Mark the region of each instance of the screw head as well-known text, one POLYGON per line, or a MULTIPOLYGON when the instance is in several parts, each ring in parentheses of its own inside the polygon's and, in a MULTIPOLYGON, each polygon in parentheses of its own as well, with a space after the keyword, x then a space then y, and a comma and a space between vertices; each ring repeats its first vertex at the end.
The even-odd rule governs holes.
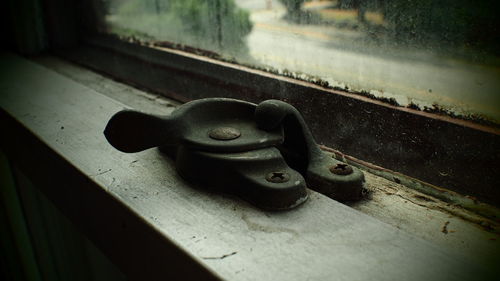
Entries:
POLYGON ((331 173, 339 175, 348 175, 352 173, 353 171, 352 167, 349 165, 344 163, 340 163, 330 167, 329 169, 331 173))
POLYGON ((237 138, 241 136, 241 132, 237 129, 230 127, 217 127, 219 128, 212 129, 209 133, 209 137, 216 140, 232 140, 237 138))
POLYGON ((290 177, 288 173, 284 172, 272 172, 268 174, 267 173, 266 179, 268 182, 277 183, 283 183, 289 181, 290 177))

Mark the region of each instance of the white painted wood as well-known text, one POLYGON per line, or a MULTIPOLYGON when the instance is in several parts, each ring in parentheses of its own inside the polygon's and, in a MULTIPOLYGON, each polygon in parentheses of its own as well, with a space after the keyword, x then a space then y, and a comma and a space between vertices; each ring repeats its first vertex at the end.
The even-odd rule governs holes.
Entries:
MULTIPOLYGON (((124 154, 111 147, 104 138, 102 132, 108 119, 125 105, 58 74, 18 57, 3 54, 0 58, 2 68, 0 78, 0 106, 85 174, 107 192, 129 207, 131 212, 145 219, 144 228, 153 227, 193 257, 195 261, 205 266, 222 278, 229 280, 471 280, 486 279, 496 273, 499 269, 486 267, 467 255, 450 251, 416 237, 315 192, 311 192, 310 200, 297 209, 286 212, 263 212, 236 198, 207 193, 194 188, 178 177, 170 160, 154 149, 134 154, 124 154)), ((130 257, 141 266, 141 257, 130 257)))
MULTIPOLYGON (((464 254, 473 259, 493 268, 500 263, 500 223, 486 218, 466 210, 460 206, 444 202, 436 198, 365 171, 367 186, 371 193, 368 200, 364 200, 349 205, 360 211, 409 233, 449 250, 464 254)), ((99 74, 52 56, 43 56, 35 58, 36 62, 68 78, 138 110, 158 114, 168 114, 178 103, 161 96, 141 91, 130 86, 109 79, 99 74)), ((474 201, 477 206, 481 206, 480 202, 474 201)))

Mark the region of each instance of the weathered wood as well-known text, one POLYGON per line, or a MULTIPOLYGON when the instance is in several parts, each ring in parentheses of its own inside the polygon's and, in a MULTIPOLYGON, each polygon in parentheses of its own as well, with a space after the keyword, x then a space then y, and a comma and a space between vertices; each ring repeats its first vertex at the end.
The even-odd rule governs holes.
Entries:
POLYGON ((495 167, 500 166, 500 129, 494 125, 489 126, 443 115, 393 105, 364 96, 340 90, 329 89, 319 85, 205 57, 173 49, 144 46, 135 42, 126 42, 106 35, 84 39, 86 44, 74 49, 65 50, 60 54, 78 63, 172 98, 182 101, 210 97, 224 97, 241 99, 257 103, 267 99, 282 99, 295 106, 303 115, 318 143, 337 149, 349 155, 410 176, 434 185, 479 198, 481 201, 500 206, 500 193, 495 167))
MULTIPOLYGON (((356 209, 413 235, 434 243, 438 246, 465 253, 470 257, 492 267, 500 263, 500 222, 493 221, 465 209, 460 205, 450 204, 432 196, 436 194, 441 194, 442 190, 432 190, 418 187, 419 190, 427 192, 425 194, 403 185, 365 171, 367 186, 370 190, 370 200, 365 200, 349 205, 356 209)), ((106 78, 99 74, 57 58, 53 56, 36 57, 36 62, 64 76, 135 109, 156 114, 167 114, 177 105, 164 97, 138 90, 132 87, 106 78)), ((457 195, 454 199, 447 197, 447 201, 451 201, 459 203, 463 200, 467 200, 467 209, 480 209, 482 213, 487 213, 490 218, 494 217, 499 211, 490 206, 485 210, 485 204, 474 199, 457 195)), ((398 181, 407 181, 402 175, 386 174, 385 178, 396 177, 398 181)), ((414 186, 414 182, 407 182, 410 186, 414 186)), ((379 170, 378 175, 384 175, 379 170)), ((367 169, 366 165, 361 168, 367 169)), ((373 169, 367 170, 377 172, 373 169)), ((448 191, 449 196, 453 196, 448 191)))
POLYGON ((156 279, 170 276, 179 279, 221 278, 231 280, 471 280, 484 279, 493 275, 495 269, 485 267, 473 258, 443 249, 314 192, 302 207, 286 212, 263 212, 235 198, 205 192, 186 183, 178 177, 170 161, 154 149, 134 154, 124 154, 112 148, 105 140, 102 131, 108 119, 124 105, 42 67, 10 55, 1 55, 2 71, 0 78, 0 104, 3 111, 1 120, 2 128, 8 128, 1 142, 8 155, 44 192, 66 214, 126 273, 133 278, 156 279))

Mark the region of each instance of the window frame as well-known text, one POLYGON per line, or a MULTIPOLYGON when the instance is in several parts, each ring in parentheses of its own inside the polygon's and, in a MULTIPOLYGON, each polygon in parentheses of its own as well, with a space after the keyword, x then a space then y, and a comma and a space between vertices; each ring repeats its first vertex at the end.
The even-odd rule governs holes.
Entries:
MULTIPOLYGON (((7 56, 6 62, 10 70, 1 75, 0 124, 8 133, 6 138, 0 138, 0 147, 15 167, 51 200, 64 215, 132 280, 162 280, 171 278, 189 280, 246 280, 250 279, 301 280, 308 278, 320 280, 334 276, 348 280, 400 278, 439 280, 445 278, 467 278, 475 280, 479 274, 494 274, 495 268, 482 265, 483 256, 466 256, 450 247, 423 240, 313 191, 304 206, 285 212, 265 212, 237 198, 196 189, 178 176, 174 169, 172 161, 154 149, 134 154, 121 153, 108 144, 101 131, 111 116, 126 105, 83 84, 22 58, 7 56)), ((157 108, 155 99, 147 101, 147 107, 157 108)), ((442 213, 446 220, 451 220, 448 213, 442 213)), ((479 232, 477 237, 483 237, 484 232, 479 232)), ((110 83, 102 78, 101 84, 110 83)))
MULTIPOLYGON (((51 16, 46 21, 51 52, 114 78, 180 101, 213 96, 226 96, 257 102, 270 98, 279 98, 286 94, 289 102, 301 109, 318 140, 347 154, 391 168, 378 160, 394 164, 395 170, 399 169, 400 159, 401 153, 392 154, 386 149, 387 155, 373 161, 369 156, 376 158, 373 148, 339 142, 330 124, 323 120, 335 120, 336 114, 340 112, 346 126, 357 129, 350 132, 352 139, 374 138, 374 143, 383 148, 385 144, 405 133, 412 132, 412 136, 429 135, 421 145, 442 145, 443 130, 461 137, 456 144, 476 144, 486 139, 496 146, 483 149, 485 153, 495 151, 498 143, 498 129, 448 117, 398 107, 347 92, 329 89, 316 85, 173 49, 160 50, 121 41, 112 37, 99 35, 79 25, 78 21, 65 12, 76 7, 61 6, 61 0, 45 0, 45 9, 50 8, 51 16), (431 132, 420 132, 414 128, 431 127, 431 132), (393 126, 401 119, 407 120, 404 126, 393 126), (50 27, 52 20, 66 27, 50 27), (366 114, 376 113, 378 118, 367 118, 366 114), (390 134, 379 136, 381 127, 390 134), (310 100, 303 100, 304 92, 311 96, 310 100)), ((113 176, 109 174, 89 174, 84 172, 84 167, 71 161, 69 155, 57 135, 42 139, 43 127, 29 126, 28 117, 8 113, 3 107, 0 111, 0 122, 11 134, 0 141, 16 165, 95 243, 132 279, 163 279, 171 274, 181 274, 188 279, 220 279, 216 272, 211 271, 200 261, 200 257, 194 257, 166 234, 164 229, 145 213, 139 213, 127 201, 108 190, 112 185, 113 176), (173 261, 172 266, 176 270, 164 266, 166 261, 173 261), (126 232, 121 221, 127 221, 126 232)), ((324 204, 339 207, 338 203, 318 195, 309 207, 324 204)), ((372 219, 373 224, 382 229, 390 228, 389 232, 402 237, 407 234, 372 219)), ((312 222, 318 216, 318 224, 336 208, 330 208, 322 213, 315 213, 310 216, 312 222)), ((485 197, 497 198, 495 189, 486 185, 485 197)), ((343 156, 353 164, 371 165, 350 156, 343 156)), ((120 168, 120 159, 111 157, 106 163, 120 168)), ((69 143, 86 143, 76 135, 67 139, 69 143)), ((331 226, 322 228, 320 232, 334 233, 337 229, 331 226)), ((219 267, 220 272, 225 273, 232 268, 229 258, 229 265, 219 267)), ((444 168, 456 159, 451 155, 445 159, 444 168)), ((64 99, 58 99, 57 105, 66 106, 71 103, 64 99)), ((372 239, 373 234, 360 231, 359 235, 372 239)), ((324 248, 321 243, 307 241, 318 249, 324 248)), ((50 115, 59 113, 47 107, 44 112, 50 115)), ((479 171, 469 183, 474 180, 483 180, 479 171)), ((31 92, 42 95, 44 89, 35 89, 31 92)), ((101 95, 94 93, 88 93, 92 100, 101 95)), ((382 236, 375 246, 387 242, 382 236)), ((83 127, 88 126, 88 119, 79 123, 83 127)), ((266 236, 280 236, 275 233, 266 232, 266 236)), ((232 222, 241 223, 243 218, 239 217, 232 222)), ((460 258, 450 255, 443 260, 460 258)), ((182 218, 185 213, 179 212, 177 217, 182 218)), ((232 210, 226 206, 225 215, 232 210)), ((91 130, 97 129, 98 125, 93 124, 91 130)), ((423 149, 416 145, 415 152, 423 149)), ((282 218, 289 214, 276 214, 282 218)), ((158 207, 157 212, 161 213, 164 209, 158 207)), ((301 267, 293 268, 299 273, 301 267)), ((112 155, 108 151, 103 157, 112 155)), ((162 181, 157 173, 159 185, 162 181)), ((395 247, 394 254, 401 248, 395 247)), ((462 157, 458 151, 455 157, 462 157)), ((436 189, 443 194, 447 191, 436 189)), ((246 273, 249 278, 256 277, 246 273)), ((90 119, 95 117, 89 112, 90 119)), ((359 213, 351 209, 352 214, 359 213)), ((360 222, 354 220, 354 226, 360 222)), ((106 105, 104 110, 111 110, 106 105)), ((100 102, 107 101, 101 97, 100 102)), ((275 243, 282 241, 276 238, 275 243)), ((123 196, 131 195, 124 192, 123 196)))
MULTIPOLYGON (((318 143, 347 155, 353 165, 370 165, 408 176, 419 182, 416 186, 423 185, 438 190, 435 194, 445 201, 450 201, 446 189, 472 197, 465 205, 476 209, 474 197, 491 204, 500 206, 500 189, 497 184, 495 167, 500 167, 500 125, 461 119, 442 112, 428 112, 409 107, 396 106, 389 101, 380 100, 343 90, 327 88, 319 85, 196 54, 200 50, 187 48, 192 52, 164 47, 151 46, 132 39, 128 42, 103 32, 105 28, 103 21, 94 13, 101 5, 99 0, 88 1, 79 0, 69 3, 59 0, 38 0, 44 2, 44 10, 50 12, 45 22, 49 35, 49 44, 52 52, 64 58, 124 82, 181 102, 208 97, 229 97, 257 103, 267 99, 281 99, 295 106, 303 115, 318 143)), ((393 177, 394 182, 400 181, 399 177, 393 177)))
POLYGON ((500 165, 500 129, 495 125, 482 124, 437 113, 427 112, 400 106, 345 91, 327 88, 308 82, 301 81, 175 49, 143 45, 136 42, 126 42, 110 35, 91 33, 82 37, 76 46, 54 51, 59 56, 119 80, 182 102, 206 97, 229 97, 257 103, 267 99, 280 99, 290 103, 300 110, 318 142, 350 156, 353 162, 363 166, 366 162, 404 174, 421 181, 426 185, 446 188, 496 205, 500 204, 500 194, 494 169, 500 165))

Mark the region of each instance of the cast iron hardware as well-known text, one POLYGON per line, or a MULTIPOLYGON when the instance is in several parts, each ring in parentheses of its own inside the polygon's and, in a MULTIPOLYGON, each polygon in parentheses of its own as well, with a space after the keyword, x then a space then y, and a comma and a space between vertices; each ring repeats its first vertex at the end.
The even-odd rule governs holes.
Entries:
POLYGON ((130 110, 126 110, 116 113, 107 124, 104 134, 111 145, 121 151, 131 153, 155 147, 175 158, 177 171, 184 178, 190 182, 198 183, 202 187, 235 194, 261 208, 276 210, 290 209, 303 203, 308 197, 306 186, 339 201, 350 201, 360 199, 363 191, 364 175, 360 170, 332 158, 319 149, 301 115, 292 105, 276 100, 264 101, 258 105, 240 100, 221 98, 208 98, 189 102, 179 107, 170 116, 156 116, 130 110))

